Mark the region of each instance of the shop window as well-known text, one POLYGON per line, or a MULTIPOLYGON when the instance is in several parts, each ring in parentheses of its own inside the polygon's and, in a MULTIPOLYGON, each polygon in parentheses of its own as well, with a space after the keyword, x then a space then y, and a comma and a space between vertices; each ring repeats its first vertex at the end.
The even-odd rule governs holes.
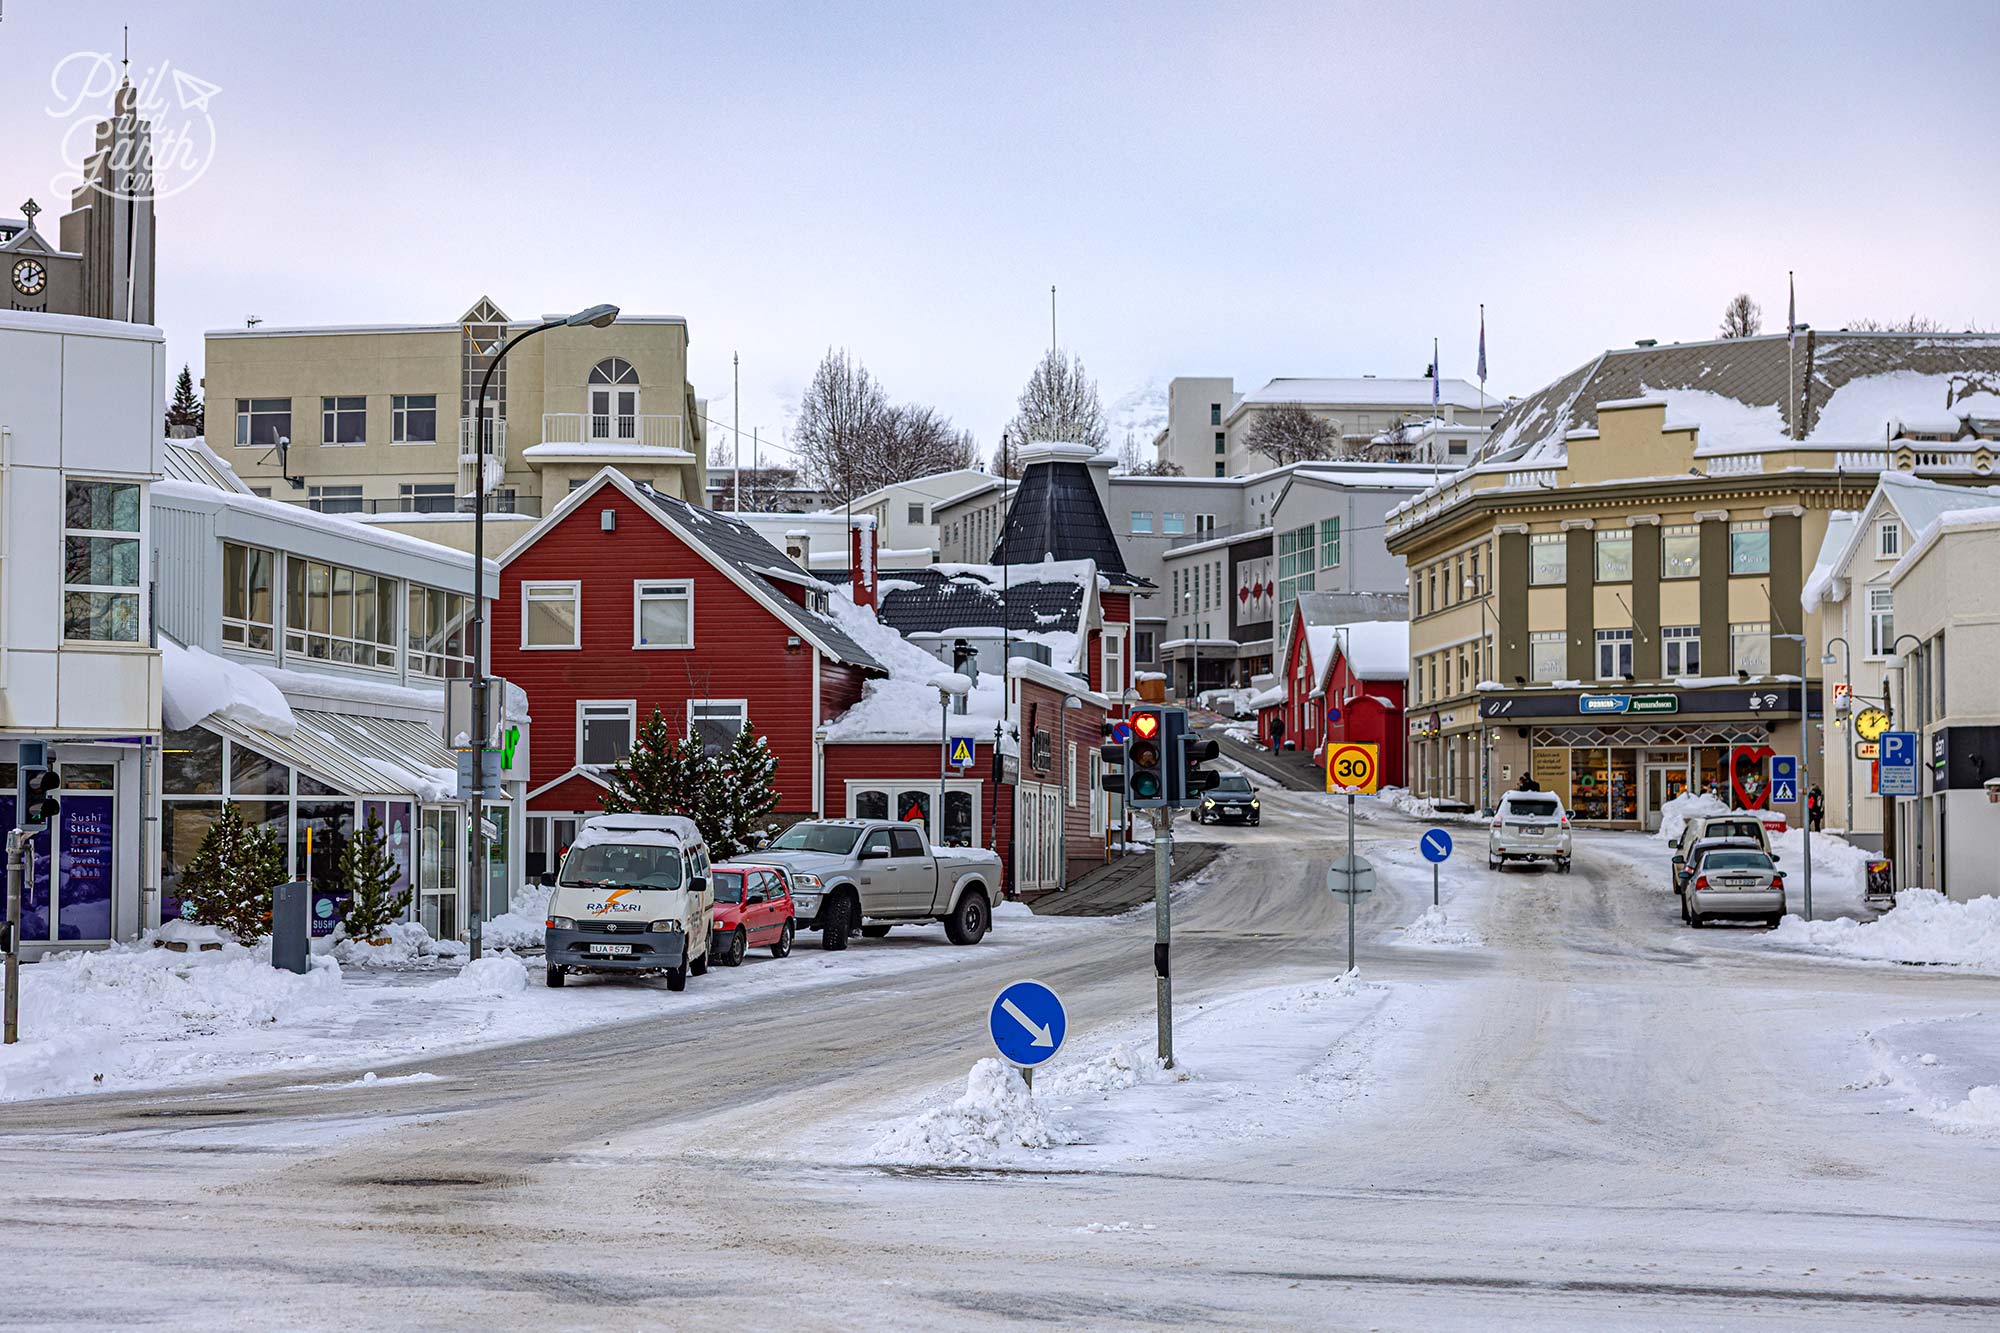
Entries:
POLYGON ((1731 566, 1729 572, 1733 575, 1768 574, 1770 569, 1770 534, 1768 520, 1755 520, 1731 523, 1729 533, 1731 566))
POLYGON ((875 790, 866 790, 855 793, 852 799, 851 816, 860 819, 883 820, 889 817, 889 797, 887 791, 875 790))
POLYGON ((1530 539, 1530 584, 1538 586, 1560 585, 1566 583, 1567 542, 1565 534, 1560 533, 1534 534, 1530 539))
POLYGON ((186 730, 165 732, 161 741, 162 764, 162 791, 165 796, 201 795, 220 795, 222 791, 223 763, 223 742, 219 735, 198 726, 186 730))
POLYGON ((1700 530, 1698 524, 1666 526, 1661 533, 1661 574, 1664 579, 1699 578, 1701 564, 1700 555, 1700 530))
POLYGON ((284 797, 290 794, 292 771, 289 766, 274 760, 241 743, 232 743, 230 747, 229 780, 230 795, 237 797, 284 797))

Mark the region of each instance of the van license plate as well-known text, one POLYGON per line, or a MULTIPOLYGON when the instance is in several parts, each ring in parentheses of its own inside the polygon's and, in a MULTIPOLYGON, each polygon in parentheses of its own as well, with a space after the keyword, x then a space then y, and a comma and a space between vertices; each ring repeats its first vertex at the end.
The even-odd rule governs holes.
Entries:
POLYGON ((629 955, 633 953, 633 946, 628 944, 594 943, 589 946, 590 953, 598 955, 629 955))

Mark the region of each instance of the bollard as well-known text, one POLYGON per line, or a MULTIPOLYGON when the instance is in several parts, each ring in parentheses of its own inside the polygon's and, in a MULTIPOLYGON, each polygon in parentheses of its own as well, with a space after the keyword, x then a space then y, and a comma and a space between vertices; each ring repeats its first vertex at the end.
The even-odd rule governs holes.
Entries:
POLYGON ((271 962, 273 967, 303 975, 309 970, 310 938, 310 885, 306 880, 278 884, 273 891, 271 962))

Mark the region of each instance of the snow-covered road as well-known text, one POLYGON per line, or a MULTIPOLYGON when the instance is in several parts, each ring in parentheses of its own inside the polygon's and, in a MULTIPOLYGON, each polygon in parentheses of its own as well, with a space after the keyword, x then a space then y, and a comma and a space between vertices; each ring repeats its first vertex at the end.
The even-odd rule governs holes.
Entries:
POLYGON ((1384 879, 1360 910, 1363 994, 1334 994, 1346 916, 1322 886, 1341 823, 1324 797, 1267 792, 1263 828, 1200 830, 1235 847, 1178 910, 1174 960, 1190 1084, 1095 1085, 1080 1064, 1146 1030, 1151 998, 1149 919, 1041 932, 1034 950, 954 950, 949 967, 924 967, 510 1046, 376 1067, 376 1082, 263 1078, 215 1089, 0 1106, 0 1202, 16 1317, 27 1323, 286 1325, 998 1327, 1034 1322, 1076 1326, 1406 1327, 2000 1323, 2000 1142, 1972 1088, 2000 1084, 2000 979, 1962 972, 1832 962, 1765 945, 1757 932, 1681 928, 1654 843, 1626 835, 1580 835, 1575 874, 1489 873, 1465 845, 1442 875, 1450 945, 1422 944, 1431 879, 1413 844, 1421 824, 1372 808, 1361 839, 1384 879), (997 986, 1028 971, 1062 990, 1071 1011, 1069 1117, 1098 1117, 1093 1141, 941 1168, 880 1160, 870 1143, 964 1087, 997 986))

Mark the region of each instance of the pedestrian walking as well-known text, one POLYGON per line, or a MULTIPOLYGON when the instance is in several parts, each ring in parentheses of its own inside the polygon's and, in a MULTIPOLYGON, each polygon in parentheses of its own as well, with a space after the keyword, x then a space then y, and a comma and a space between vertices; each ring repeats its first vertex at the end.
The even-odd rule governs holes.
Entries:
POLYGON ((1810 787, 1807 797, 1807 810, 1811 830, 1816 833, 1822 831, 1824 818, 1824 797, 1821 788, 1816 783, 1810 787))
POLYGON ((1269 726, 1270 744, 1271 751, 1275 754, 1280 753, 1282 748, 1282 743, 1286 728, 1282 717, 1274 717, 1269 726))

